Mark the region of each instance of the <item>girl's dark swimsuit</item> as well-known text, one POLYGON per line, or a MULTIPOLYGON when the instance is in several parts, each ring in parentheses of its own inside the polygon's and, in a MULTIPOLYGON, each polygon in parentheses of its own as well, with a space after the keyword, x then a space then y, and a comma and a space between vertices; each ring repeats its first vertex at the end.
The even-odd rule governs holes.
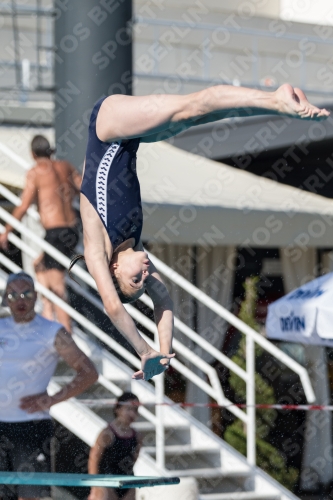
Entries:
MULTIPOLYGON (((133 430, 132 436, 126 437, 119 436, 112 426, 113 425, 108 425, 114 435, 114 440, 110 446, 106 447, 101 458, 98 471, 99 474, 116 475, 133 475, 133 469, 135 461, 134 457, 138 444, 138 440, 136 432, 133 430)), ((126 489, 115 488, 115 491, 119 498, 121 498, 127 493, 126 489)))
POLYGON ((81 187, 81 191, 86 197, 95 209, 105 227, 111 242, 113 251, 123 242, 133 237, 137 246, 141 236, 143 220, 141 200, 140 187, 136 171, 136 155, 141 139, 121 140, 110 143, 100 141, 96 133, 96 121, 99 109, 105 98, 101 98, 95 105, 90 118, 88 144, 86 154, 85 169, 81 187))

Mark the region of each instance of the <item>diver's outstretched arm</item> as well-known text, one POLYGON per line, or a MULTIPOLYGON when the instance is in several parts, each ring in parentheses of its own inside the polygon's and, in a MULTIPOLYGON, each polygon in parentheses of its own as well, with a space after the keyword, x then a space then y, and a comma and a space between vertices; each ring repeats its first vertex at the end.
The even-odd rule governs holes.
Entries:
POLYGON ((138 96, 113 95, 104 100, 98 114, 96 124, 96 131, 100 140, 108 142, 115 140, 134 138, 143 138, 156 135, 168 130, 178 124, 182 130, 198 124, 205 120, 211 121, 218 120, 235 112, 236 116, 246 116, 268 114, 278 114, 291 116, 304 119, 325 119, 329 114, 328 110, 318 108, 310 103, 302 91, 288 84, 284 84, 274 92, 265 92, 260 90, 224 85, 215 86, 187 95, 160 95, 138 96))
POLYGON ((154 350, 145 340, 138 331, 133 320, 124 307, 120 300, 117 292, 114 286, 110 273, 109 262, 111 257, 108 253, 105 244, 104 227, 97 213, 87 200, 84 195, 81 195, 81 213, 84 231, 84 253, 85 259, 89 272, 95 280, 97 287, 107 314, 114 325, 117 329, 133 347, 141 358, 141 368, 140 372, 133 375, 133 378, 139 378, 147 380, 163 372, 166 368, 163 363, 167 363, 167 361, 175 355, 167 353, 163 354, 154 350))
MULTIPOLYGON (((149 275, 145 282, 147 291, 154 305, 154 317, 158 332, 159 342, 159 352, 167 355, 172 352, 173 328, 174 324, 173 303, 166 287, 154 264, 150 260, 149 275)), ((159 360, 161 364, 166 370, 170 363, 170 357, 159 360)), ((133 375, 133 378, 138 379, 143 379, 143 373, 141 369, 133 375)), ((144 250, 142 243, 140 240, 139 249, 144 250)))
POLYGON ((106 260, 103 264, 103 260, 94 253, 92 257, 87 250, 85 254, 87 266, 90 273, 96 282, 97 286, 107 314, 115 327, 133 347, 141 358, 141 370, 134 373, 132 378, 148 380, 166 370, 169 360, 175 355, 168 352, 159 352, 150 347, 149 345, 139 333, 132 318, 126 310, 119 298, 112 281, 109 276, 110 272, 106 260))
POLYGON ((107 314, 115 327, 133 347, 141 358, 141 370, 133 374, 133 378, 148 380, 164 371, 168 362, 175 354, 157 352, 149 345, 139 333, 132 318, 126 310, 119 298, 116 290, 110 277, 110 272, 106 260, 94 253, 89 255, 89 250, 85 252, 86 263, 89 271, 96 283, 107 314))

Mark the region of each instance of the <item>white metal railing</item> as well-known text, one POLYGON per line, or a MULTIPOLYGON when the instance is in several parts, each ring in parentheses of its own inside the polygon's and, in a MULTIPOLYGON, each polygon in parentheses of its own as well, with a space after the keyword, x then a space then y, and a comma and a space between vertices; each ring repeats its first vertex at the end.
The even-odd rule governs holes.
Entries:
MULTIPOLYGON (((241 332, 250 337, 264 349, 278 359, 293 371, 298 374, 302 382, 307 400, 311 403, 315 401, 315 397, 307 370, 247 325, 225 308, 219 304, 172 269, 155 256, 148 252, 158 270, 176 284, 182 288, 195 298, 241 332)), ((199 345, 228 368, 232 370, 244 380, 247 378, 246 372, 210 344, 204 339, 194 332, 177 318, 175 318, 175 327, 199 345)), ((0 150, 21 166, 26 170, 30 169, 30 164, 5 145, 0 142, 0 150)), ((47 252, 56 252, 52 256, 61 263, 66 266, 69 260, 53 247, 43 240, 40 240, 43 249, 47 252)), ((72 270, 89 285, 96 289, 95 283, 91 276, 77 266, 72 270)), ((6 188, 0 184, 1 194, 17 206, 21 203, 21 200, 6 188)), ((148 307, 153 308, 153 304, 151 300, 146 294, 140 298, 148 307)), ((39 215, 35 209, 31 207, 28 212, 35 220, 39 220, 39 215)))
MULTIPOLYGON (((215 370, 207 363, 201 359, 178 341, 176 341, 175 350, 179 352, 185 359, 191 360, 198 365, 201 370, 205 372, 212 381, 212 385, 210 385, 199 377, 191 372, 189 368, 177 360, 173 360, 173 366, 187 378, 189 378, 199 387, 221 404, 230 404, 231 402, 224 397, 222 390, 219 386, 219 381, 215 370)), ((36 258, 37 252, 15 235, 11 233, 8 238, 12 243, 32 258, 36 258)), ((156 325, 132 306, 130 309, 134 309, 134 318, 153 333, 156 334, 156 325)), ((74 319, 84 326, 84 317, 72 308, 66 302, 61 301, 58 305, 74 319)), ((102 335, 100 329, 95 330, 92 323, 88 322, 88 327, 92 333, 105 343, 114 349, 114 343, 112 347, 106 340, 111 338, 106 334, 102 335)), ((242 418, 246 422, 246 414, 237 408, 232 408, 238 418, 242 418)), ((158 350, 158 344, 153 343, 147 336, 140 332, 147 342, 158 350)), ((126 358, 128 351, 120 345, 121 349, 117 351, 122 357, 126 358)), ((138 359, 132 355, 128 359, 132 365, 135 358, 136 362, 134 366, 140 367, 140 363, 138 359)), ((4 209, 0 208, 0 217, 4 219, 4 209)), ((27 236, 32 237, 34 234, 27 230, 27 236)), ((4 232, 4 226, 0 224, 0 231, 4 232)), ((33 241, 40 243, 39 238, 35 237, 33 241)), ((56 257, 53 252, 49 252, 52 256, 56 257)), ((51 300, 55 303, 55 298, 51 300)), ((20 227, 23 224, 19 223, 20 227)), ((86 272, 82 270, 86 275, 86 272)))
MULTIPOLYGON (((36 281, 35 284, 36 291, 40 293, 53 303, 61 308, 68 313, 70 317, 80 324, 96 337, 118 354, 131 363, 135 368, 139 369, 141 365, 140 360, 115 341, 107 334, 97 327, 65 302, 55 294, 36 281)), ((3 254, 0 251, 0 263, 12 272, 16 273, 22 271, 22 269, 3 254)), ((103 375, 99 374, 98 382, 107 389, 113 392, 116 396, 120 395, 122 391, 110 381, 106 379, 103 375), (117 392, 118 389, 121 392, 117 392)), ((143 406, 139 406, 139 414, 156 426, 156 417, 153 413, 143 406)), ((0 224, 0 229, 4 228, 0 224)))
MULTIPOLYGON (((19 198, 7 188, 1 184, 0 185, 0 194, 4 197, 14 205, 19 206, 21 202, 20 198, 19 198)), ((29 216, 35 220, 35 221, 39 221, 40 217, 38 213, 33 207, 29 207, 27 212, 29 216)))
MULTIPOLYGON (((170 270, 164 263, 153 257, 152 259, 159 270, 170 278, 176 283, 181 286, 199 300, 246 334, 246 352, 247 356, 246 365, 246 378, 242 377, 246 381, 248 410, 246 414, 237 407, 230 407, 230 411, 247 424, 247 457, 250 465, 255 465, 255 410, 254 406, 255 402, 254 373, 255 365, 254 344, 255 340, 264 348, 277 357, 280 361, 284 361, 299 374, 303 383, 305 382, 304 389, 311 403, 311 394, 312 388, 306 370, 245 324, 175 272, 170 277, 170 270)), ((208 375, 211 382, 211 386, 201 379, 185 366, 180 364, 178 360, 174 360, 173 364, 176 369, 221 404, 231 403, 225 398, 215 370, 197 356, 194 360, 193 352, 175 340, 174 344, 175 350, 180 352, 185 358, 192 362, 196 362, 198 367, 208 375)), ((43 240, 39 238, 2 208, 0 208, 0 217, 37 243, 48 253, 65 265, 69 265, 69 259, 63 255, 43 240)), ((142 323, 151 331, 156 332, 156 328, 154 324, 132 306, 127 305, 126 307, 136 320, 142 323)), ((157 441, 159 448, 157 454, 159 465, 163 467, 164 447, 164 432, 162 423, 159 428, 157 441)), ((37 255, 33 250, 15 235, 10 234, 10 240, 34 259, 37 255)), ((85 282, 93 283, 93 288, 97 289, 92 277, 81 268, 75 270, 85 282)), ((163 396, 161 392, 162 384, 156 386, 156 397, 159 402, 163 396)), ((62 309, 66 309, 66 303, 62 309)), ((148 342, 150 341, 144 336, 148 342)))
MULTIPOLYGON (((147 252, 157 269, 169 279, 182 288, 196 299, 243 333, 249 336, 264 349, 278 359, 292 370, 298 374, 301 379, 307 400, 313 402, 315 397, 309 377, 305 368, 300 365, 257 332, 251 328, 233 314, 176 272, 151 253, 147 252)), ((183 333, 190 339, 209 353, 217 360, 233 371, 244 380, 247 380, 247 373, 235 363, 177 318, 175 318, 175 327, 183 333)), ((33 239, 37 239, 37 241, 44 250, 65 266, 68 266, 70 260, 52 246, 43 240, 37 237, 28 229, 21 225, 22 232, 33 239)), ((97 289, 94 281, 90 275, 77 266, 73 268, 73 272, 90 286, 97 289)), ((0 193, 10 201, 17 206, 21 203, 20 199, 6 188, 0 184, 0 193)), ((142 314, 135 310, 131 311, 136 315, 135 319, 145 322, 144 327, 149 324, 148 319, 142 314)), ((153 309, 153 304, 151 299, 147 295, 143 295, 140 299, 149 307, 153 309)), ((31 207, 30 213, 37 221, 38 214, 36 210, 31 207)), ((14 225, 17 221, 12 217, 11 219, 14 225)), ((128 310, 134 309, 131 305, 128 310)), ((6 213, 9 219, 10 215, 6 213)))
MULTIPOLYGON (((211 384, 210 385, 184 365, 180 368, 178 359, 173 361, 173 366, 196 385, 214 399, 220 404, 228 405, 232 403, 224 396, 220 381, 216 371, 211 365, 203 360, 180 342, 174 338, 173 345, 174 350, 180 354, 190 362, 194 364, 207 375, 211 384)), ((0 217, 6 222, 10 224, 16 229, 36 243, 44 250, 66 267, 69 266, 70 260, 52 246, 37 236, 29 229, 0 207, 0 217)), ((155 323, 135 308, 129 304, 125 304, 126 308, 133 318, 155 335, 157 330, 155 323)), ((10 240, 19 248, 33 258, 37 258, 37 253, 28 245, 11 233, 10 240)), ((83 281, 97 290, 95 282, 89 274, 77 265, 73 270, 83 281)), ((247 415, 243 411, 236 407, 231 407, 230 410, 235 416, 247 423, 247 415)), ((221 353, 221 359, 226 358, 228 364, 232 370, 233 364, 245 381, 245 372, 243 370, 221 353)), ((187 327, 186 331, 190 330, 193 338, 200 336, 187 327)), ((86 290, 83 293, 89 301, 89 295, 86 290)), ((148 337, 141 333, 145 340, 149 341, 148 337)), ((213 353, 215 349, 218 354, 220 352, 214 348, 209 350, 213 353)), ((94 305, 96 305, 96 298, 94 298, 94 305)), ((102 305, 100 309, 104 311, 102 305)))
POLYGON ((255 429, 256 423, 255 396, 255 342, 289 368, 299 375, 308 402, 315 402, 315 396, 307 370, 279 349, 269 341, 230 312, 184 278, 175 271, 171 269, 159 259, 148 252, 148 256, 153 262, 158 271, 167 276, 169 280, 176 284, 215 313, 244 334, 246 338, 246 393, 247 415, 248 419, 247 428, 247 458, 250 465, 256 465, 256 433, 255 429))
MULTIPOLYGON (((178 360, 174 359, 172 363, 176 370, 202 390, 208 394, 221 405, 228 405, 232 403, 224 395, 215 369, 193 353, 179 342, 176 341, 175 350, 189 361, 194 362, 210 379, 211 385, 192 372, 190 369, 178 360)), ((103 342, 110 347, 137 368, 140 368, 140 361, 114 340, 66 303, 51 292, 38 284, 36 284, 36 288, 47 298, 60 307, 71 317, 103 342)), ((157 413, 160 418, 154 420, 154 424, 156 428, 156 459, 159 466, 164 468, 164 428, 162 416, 164 410, 160 408, 157 413)), ((8 239, 16 246, 33 259, 37 256, 37 252, 11 232, 8 239)), ((156 402, 163 402, 164 394, 164 385, 159 378, 155 378, 155 386, 156 402)), ((230 411, 237 417, 241 419, 248 425, 248 419, 246 413, 236 407, 230 407, 230 411)), ((145 319, 145 326, 149 328, 156 335, 157 330, 154 324, 147 318, 133 308, 135 311, 145 319), (152 326, 149 322, 153 324, 154 328, 152 326)), ((16 267, 9 267, 10 260, 0 253, 0 262, 12 270, 16 267)), ((158 350, 158 343, 154 343, 140 331, 140 333, 147 342, 158 350)), ((0 218, 13 218, 0 207, 0 218)), ((4 232, 4 226, 0 223, 0 232, 4 232)), ((27 236, 31 237, 33 234, 28 230, 27 236)), ((35 237, 33 240, 38 242, 39 238, 35 237)), ((24 226, 14 219, 19 226, 24 226)))
MULTIPOLYGON (((111 348, 134 366, 139 369, 141 365, 140 360, 129 352, 104 332, 84 317, 56 295, 37 282, 35 284, 36 290, 65 311, 76 321, 111 348)), ((163 421, 157 417, 162 415, 161 410, 157 410, 156 415, 143 406, 140 406, 139 411, 140 415, 154 425, 156 430, 156 460, 159 467, 164 467, 164 430, 163 421)), ((23 270, 0 252, 0 263, 12 272, 19 272, 23 270)), ((106 388, 114 392, 115 388, 114 384, 108 380, 103 375, 99 375, 98 382, 106 388)), ((163 402, 164 398, 164 388, 162 384, 160 391, 156 391, 156 403, 163 402)), ((177 368, 181 373, 181 363, 177 361, 177 368)), ((148 339, 149 343, 155 348, 158 347, 148 339)), ((3 226, 0 227, 3 231, 3 226)))
POLYGON ((170 280, 182 288, 199 301, 241 332, 250 338, 277 359, 299 375, 303 385, 306 398, 310 403, 315 401, 315 396, 307 370, 279 349, 273 344, 253 329, 247 325, 241 320, 202 291, 165 264, 155 256, 147 252, 149 257, 153 261, 156 268, 170 280))
MULTIPOLYGON (((254 347, 255 342, 289 368, 299 375, 307 399, 310 403, 315 401, 315 397, 307 370, 238 318, 157 258, 148 252, 149 257, 160 272, 230 324, 246 335, 246 372, 177 318, 175 318, 175 327, 225 366, 242 378, 246 383, 246 393, 247 413, 235 407, 229 407, 230 411, 247 424, 247 457, 250 464, 255 465, 256 458, 255 447, 255 351, 254 347)), ((173 345, 175 350, 191 362, 196 364, 208 376, 211 386, 183 365, 181 367, 178 360, 173 360, 174 367, 187 378, 216 400, 220 404, 226 404, 231 403, 224 395, 216 370, 175 339, 173 345)), ((68 267, 69 259, 51 245, 39 238, 21 223, 15 219, 2 208, 0 208, 0 217, 34 241, 38 243, 40 247, 63 265, 68 267)), ((156 336, 156 327, 154 323, 131 305, 124 305, 132 317, 144 326, 156 336)), ((97 289, 95 282, 90 275, 79 266, 75 266, 73 272, 93 289, 97 289)), ((29 169, 29 164, 6 146, 0 143, 0 150, 17 162, 25 169, 29 169)), ((21 203, 19 198, 12 194, 8 195, 6 188, 2 186, 0 193, 16 205, 21 203)), ((156 384, 156 396, 159 400, 163 399, 162 384, 156 384)), ((153 303, 146 294, 140 298, 148 307, 153 308, 153 303)), ((84 290, 84 295, 96 305, 97 299, 84 290)), ((160 427, 158 441, 164 448, 163 431, 160 427)), ((163 461, 164 452, 160 450, 157 454, 161 465, 163 461)), ((22 248, 23 242, 14 235, 10 235, 16 239, 16 245, 22 248)), ((25 251, 34 258, 31 248, 26 245, 25 251)), ((31 214, 35 219, 39 217, 35 209, 31 209, 31 214)), ((100 309, 105 311, 101 304, 100 309)))
POLYGON ((31 164, 25 160, 19 155, 16 153, 10 148, 1 142, 0 143, 0 151, 2 151, 5 155, 9 157, 19 165, 26 170, 28 170, 31 166, 31 164))
MULTIPOLYGON (((187 336, 191 340, 223 364, 228 368, 233 371, 241 378, 245 381, 247 377, 246 371, 241 368, 229 358, 213 346, 206 340, 200 336, 176 317, 175 318, 174 323, 176 328, 187 336)), ((95 297, 76 285, 72 280, 67 280, 67 283, 73 288, 75 288, 76 292, 86 297, 90 302, 94 302, 95 306, 99 307, 101 303, 95 297)), ((4 186, 0 184, 0 193, 12 203, 17 206, 19 206, 21 202, 20 198, 14 194, 4 186)), ((140 299, 144 304, 153 309, 153 304, 148 295, 143 295, 140 299)), ((32 216, 35 220, 39 220, 39 214, 34 208, 30 207, 27 213, 32 216)), ((138 313, 142 321, 148 321, 146 317, 138 313)))

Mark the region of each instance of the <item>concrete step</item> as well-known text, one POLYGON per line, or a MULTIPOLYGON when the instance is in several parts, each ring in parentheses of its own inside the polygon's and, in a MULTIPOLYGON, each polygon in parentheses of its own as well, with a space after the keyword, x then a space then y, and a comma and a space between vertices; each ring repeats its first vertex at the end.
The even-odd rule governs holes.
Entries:
POLYGON ((199 500, 280 500, 281 496, 273 493, 261 493, 253 491, 247 492, 238 492, 222 493, 202 494, 199 496, 199 500))
MULTIPOLYGON (((191 444, 191 439, 190 426, 183 425, 175 426, 165 424, 165 442, 167 446, 187 446, 191 444)), ((137 422, 133 424, 133 428, 141 435, 145 449, 148 447, 151 449, 151 454, 155 453, 156 438, 156 434, 154 425, 152 423, 145 421, 141 422, 137 422)))
POLYGON ((250 472, 244 475, 244 471, 233 470, 230 472, 219 469, 217 475, 208 477, 204 475, 197 477, 198 488, 201 495, 208 494, 219 495, 229 493, 252 491, 254 490, 252 476, 250 472))
POLYGON ((190 477, 201 478, 199 477, 211 478, 219 476, 222 476, 221 470, 217 468, 192 468, 194 469, 189 468, 182 470, 177 469, 173 469, 169 467, 167 467, 169 475, 171 472, 174 473, 179 477, 190 477))
MULTIPOLYGON (((196 453, 197 454, 216 454, 220 455, 220 449, 205 448, 199 449, 201 448, 195 448, 190 444, 176 444, 172 445, 165 445, 165 454, 168 455, 172 454, 173 455, 192 454, 196 453)), ((156 451, 156 446, 148 446, 144 448, 146 452, 153 455, 156 451)))
MULTIPOLYGON (((183 471, 188 472, 188 469, 221 469, 221 457, 220 450, 213 449, 211 450, 207 449, 203 451, 195 450, 191 447, 173 446, 170 448, 166 447, 165 454, 165 465, 168 470, 173 470, 178 472, 183 471)), ((154 452, 150 453, 153 459, 155 459, 156 453, 153 447, 154 452)))
POLYGON ((199 467, 201 468, 187 468, 182 470, 180 469, 174 469, 167 467, 169 475, 171 472, 180 477, 184 477, 191 476, 195 477, 199 479, 202 478, 206 480, 208 478, 215 478, 222 481, 226 478, 234 478, 239 479, 250 476, 250 472, 245 474, 243 471, 238 471, 236 470, 231 472, 223 473, 222 469, 217 467, 215 468, 199 467))

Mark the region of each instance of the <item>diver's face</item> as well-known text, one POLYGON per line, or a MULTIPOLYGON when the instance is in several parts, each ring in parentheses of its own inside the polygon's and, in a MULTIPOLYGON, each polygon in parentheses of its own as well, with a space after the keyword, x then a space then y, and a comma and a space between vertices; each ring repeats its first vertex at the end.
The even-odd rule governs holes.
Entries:
POLYGON ((143 251, 138 251, 132 253, 128 255, 124 255, 122 259, 119 263, 117 268, 116 275, 121 277, 122 287, 125 291, 131 295, 135 294, 135 292, 141 290, 145 286, 145 282, 149 275, 149 266, 150 262, 148 258, 147 253, 143 251))

